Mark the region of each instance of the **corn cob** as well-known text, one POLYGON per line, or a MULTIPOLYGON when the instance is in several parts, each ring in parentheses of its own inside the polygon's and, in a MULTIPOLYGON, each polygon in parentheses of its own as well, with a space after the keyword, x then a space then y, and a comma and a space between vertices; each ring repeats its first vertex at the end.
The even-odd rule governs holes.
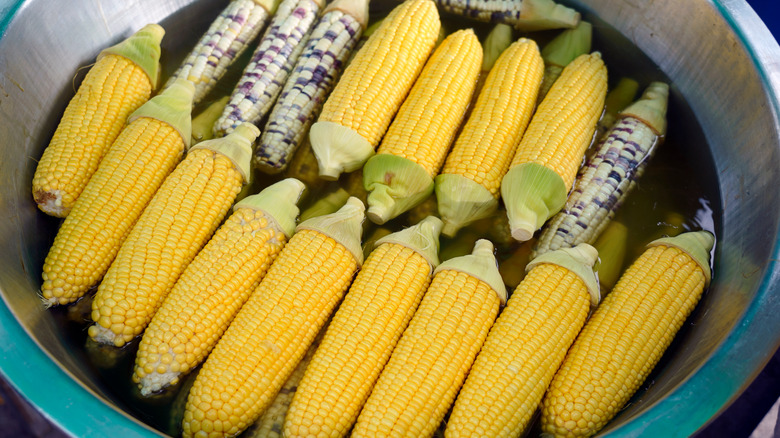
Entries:
POLYGON ((435 190, 440 216, 444 222, 443 235, 452 236, 462 227, 477 220, 491 215, 497 208, 501 178, 508 168, 514 152, 532 115, 543 72, 543 62, 535 42, 529 39, 521 38, 504 51, 490 72, 470 116, 447 158, 441 173, 435 179, 435 190))
POLYGON ((580 20, 580 15, 577 11, 555 3, 551 0, 496 0, 492 1, 482 0, 435 0, 439 7, 446 12, 463 16, 478 21, 509 24, 519 30, 528 31, 574 27, 580 20))
POLYGON ((213 131, 214 124, 221 114, 229 99, 229 96, 225 96, 208 105, 205 109, 192 119, 192 144, 196 144, 196 143, 214 138, 213 131))
POLYGON ((305 40, 313 25, 324 0, 281 0, 270 24, 232 93, 228 103, 214 126, 215 137, 220 137, 229 133, 243 122, 259 123, 271 108, 302 50, 305 44, 305 40))
POLYGON ((350 172, 360 168, 373 153, 413 84, 434 47, 441 27, 437 10, 432 0, 406 0, 391 11, 348 66, 326 101, 316 123, 312 125, 309 135, 312 147, 319 164, 320 178, 334 180, 343 172, 350 172))
POLYGON ((607 72, 599 52, 588 55, 582 55, 567 65, 563 72, 537 110, 512 160, 510 168, 501 182, 501 193, 508 215, 513 237, 520 241, 529 240, 540 226, 563 207, 585 152, 592 140, 597 122, 603 110, 607 84, 607 72))
POLYGON ((96 323, 89 328, 89 335, 96 341, 121 347, 143 331, 185 268, 203 246, 222 220, 247 179, 252 142, 260 132, 252 124, 245 124, 231 136, 200 143, 192 147, 185 158, 165 180, 140 217, 120 249, 98 288, 93 305, 92 319, 96 323))
POLYGON ((535 249, 536 255, 555 249, 575 246, 580 243, 592 244, 612 219, 625 198, 636 185, 636 180, 641 176, 655 151, 658 141, 665 132, 668 85, 655 81, 647 89, 641 99, 620 113, 620 119, 613 127, 595 154, 580 171, 573 189, 565 203, 565 207, 546 224, 541 233, 535 249))
POLYGON ((473 31, 469 29, 457 31, 446 38, 436 49, 426 64, 383 139, 375 155, 366 162, 363 171, 363 184, 369 193, 367 200, 368 206, 367 216, 375 223, 382 224, 420 203, 433 193, 434 177, 438 174, 468 106, 477 80, 482 59, 482 49, 473 31))
POLYGON ((614 124, 617 120, 619 112, 626 108, 630 104, 634 101, 639 85, 634 79, 624 77, 619 80, 617 85, 607 94, 605 101, 605 110, 597 125, 597 129, 596 140, 603 140, 604 135, 614 124))
POLYGON ((283 433, 284 422, 295 394, 299 390, 299 385, 315 353, 321 342, 323 336, 330 323, 326 323, 308 349, 303 357, 283 385, 271 404, 258 420, 243 433, 241 435, 242 438, 283 438, 283 433))
POLYGON ((611 221, 593 244, 599 254, 599 261, 596 267, 599 280, 599 286, 603 295, 605 295, 612 289, 622 273, 627 251, 628 228, 620 222, 615 221, 611 221))
POLYGON ((592 268, 599 254, 591 245, 583 244, 573 248, 567 248, 548 253, 535 259, 526 267, 527 275, 514 292, 490 332, 456 400, 445 431, 447 437, 473 436, 494 437, 518 437, 527 428, 553 376, 588 315, 590 305, 595 307, 599 300, 598 283, 592 268))
POLYGON ((183 79, 146 103, 130 115, 129 122, 119 135, 58 231, 43 265, 41 293, 46 306, 72 303, 80 298, 99 282, 108 269, 128 233, 149 201, 167 176, 177 165, 189 144, 193 86, 183 79))
POLYGON ((32 194, 39 208, 47 214, 58 217, 66 217, 110 147, 124 126, 128 116, 150 98, 157 84, 159 73, 160 43, 164 34, 163 28, 155 24, 149 24, 119 44, 101 51, 75 95, 69 103, 50 142, 38 163, 32 182, 32 194))
POLYGON ((316 436, 329 437, 347 435, 371 389, 418 305, 429 283, 434 269, 438 262, 438 236, 442 224, 438 218, 429 217, 419 224, 380 239, 359 273, 336 314, 295 395, 284 426, 284 437, 316 436))
POLYGON ((235 205, 234 212, 220 228, 184 271, 153 317, 141 340, 135 364, 133 379, 139 385, 142 395, 148 395, 169 385, 175 385, 179 379, 205 359, 235 315, 257 285, 294 230, 298 209, 296 203, 305 187, 296 179, 286 179, 267 188, 260 193, 246 198, 235 205))
POLYGON ((498 312, 500 304, 506 301, 506 290, 497 269, 492 244, 485 239, 476 243, 472 254, 446 261, 437 267, 430 285, 417 310, 383 370, 358 418, 352 437, 410 436, 419 437, 432 436, 454 399, 498 312))
POLYGON ((541 423, 543 431, 558 436, 589 436, 594 434, 613 418, 639 387, 654 367, 698 301, 710 279, 709 255, 715 238, 706 231, 683 233, 676 237, 657 240, 631 265, 584 326, 556 374, 543 401, 541 423))
POLYGON ((368 0, 336 0, 325 8, 324 12, 313 29, 302 54, 298 59, 292 72, 286 82, 278 100, 270 114, 268 123, 255 151, 254 162, 256 167, 267 173, 275 173, 283 170, 309 130, 327 95, 331 91, 337 80, 347 59, 366 25, 368 17, 368 0))
POLYGON ((311 219, 300 224, 257 288, 239 312, 204 364, 190 393, 183 423, 184 437, 197 436, 232 436, 245 429, 257 419, 266 409, 303 356, 315 337, 347 290, 354 274, 362 262, 362 250, 360 244, 361 223, 364 218, 364 206, 357 198, 351 198, 344 207, 334 214, 311 219))
POLYGON ((166 87, 170 85, 178 78, 183 78, 191 81, 195 86, 194 102, 198 103, 213 89, 226 72, 229 66, 249 47, 251 42, 258 36, 274 13, 279 0, 231 0, 211 24, 208 29, 167 82, 166 87))
POLYGON ((585 21, 580 21, 576 27, 565 30, 548 43, 541 51, 541 55, 544 61, 545 67, 544 75, 537 99, 537 104, 540 104, 549 91, 553 84, 561 74, 564 67, 579 56, 591 52, 592 29, 592 25, 585 21))

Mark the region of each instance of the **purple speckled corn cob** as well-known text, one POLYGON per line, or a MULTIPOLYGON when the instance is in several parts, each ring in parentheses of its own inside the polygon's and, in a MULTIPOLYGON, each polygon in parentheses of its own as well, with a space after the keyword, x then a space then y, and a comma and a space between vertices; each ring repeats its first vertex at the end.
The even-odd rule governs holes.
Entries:
POLYGON ((257 37, 268 22, 279 0, 232 0, 214 21, 166 84, 166 88, 174 82, 179 77, 190 80, 195 86, 194 103, 197 103, 211 91, 230 65, 246 50, 252 40, 257 37))
POLYGON ((327 9, 314 28, 305 47, 283 89, 279 99, 274 106, 263 134, 255 150, 254 165, 268 173, 276 173, 285 169, 292 155, 302 142, 309 128, 322 107, 324 100, 333 87, 347 59, 359 39, 364 28, 368 4, 366 0, 345 2, 338 0, 327 9), (357 7, 357 11, 349 11, 348 7, 357 7), (346 3, 343 8, 339 8, 340 3, 346 3))
POLYGON ((458 15, 478 21, 509 24, 518 29, 528 31, 574 27, 580 21, 580 14, 574 10, 555 3, 551 0, 434 0, 442 11, 458 15))
POLYGON ((215 137, 221 137, 231 132, 239 125, 244 122, 258 123, 267 114, 278 95, 296 60, 303 50, 307 36, 313 25, 321 7, 320 2, 313 0, 283 0, 279 5, 277 11, 232 94, 226 107, 214 126, 215 137))
MULTIPOLYGON (((597 153, 589 159, 579 173, 573 189, 563 209, 545 224, 533 252, 532 257, 560 248, 573 247, 581 243, 592 244, 606 227, 627 195, 636 186, 636 181, 644 171, 665 128, 665 122, 644 120, 633 113, 630 105, 607 134, 601 144, 597 153)), ((654 108, 661 108, 657 115, 664 117, 668 95, 668 85, 654 82, 636 104, 642 107, 641 112, 652 104, 654 108)))

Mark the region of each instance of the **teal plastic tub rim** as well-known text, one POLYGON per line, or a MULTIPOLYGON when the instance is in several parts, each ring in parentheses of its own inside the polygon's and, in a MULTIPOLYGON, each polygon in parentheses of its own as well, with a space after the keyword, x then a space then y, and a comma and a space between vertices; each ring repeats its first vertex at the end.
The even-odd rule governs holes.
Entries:
MULTIPOLYGON (((776 243, 755 297, 734 329, 706 362, 690 377, 664 398, 645 410, 634 420, 609 432, 607 436, 690 436, 729 406, 753 380, 770 359, 779 346, 775 338, 780 329, 780 321, 766 304, 780 299, 780 268, 776 265, 780 257, 780 244, 776 243)), ((115 409, 79 383, 53 360, 24 329, 4 304, 0 309, 0 374, 37 409, 49 420, 67 434, 78 437, 104 436, 107 430, 124 437, 156 437, 162 435, 126 414, 115 409)), ((780 60, 780 48, 765 25, 755 26, 760 20, 743 0, 711 0, 748 51, 764 85, 771 98, 773 115, 777 123, 779 91, 763 64, 771 55, 780 60), (747 42, 749 37, 754 40, 773 41, 769 53, 758 53, 747 42), (751 26, 739 26, 746 24, 745 16, 752 18, 751 26)), ((4 34, 9 24, 24 5, 24 0, 0 0, 0 39, 4 34)))

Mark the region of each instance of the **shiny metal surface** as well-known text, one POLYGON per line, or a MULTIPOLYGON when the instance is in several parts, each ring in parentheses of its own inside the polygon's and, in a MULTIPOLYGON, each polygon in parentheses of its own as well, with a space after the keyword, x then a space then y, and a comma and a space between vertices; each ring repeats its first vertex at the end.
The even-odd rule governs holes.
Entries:
MULTIPOLYGON (((780 48, 744 0, 585 0, 570 2, 594 21, 605 20, 640 48, 673 82, 673 92, 687 100, 711 147, 721 196, 723 215, 720 222, 713 284, 691 321, 693 326, 678 340, 674 356, 666 361, 649 389, 639 397, 602 432, 614 436, 689 436, 722 410, 746 387, 772 355, 780 342, 780 275, 777 239, 780 222, 780 192, 774 183, 780 175, 780 129, 777 98, 780 90, 780 48)), ((89 63, 101 48, 118 41, 146 23, 163 21, 182 7, 184 11, 165 27, 175 29, 180 38, 164 38, 164 45, 194 39, 209 24, 202 20, 225 3, 216 1, 156 0, 110 1, 106 0, 57 2, 38 0, 18 2, 0 0, 0 131, 0 246, 0 294, 8 307, 0 306, 0 370, 36 405, 75 437, 104 434, 109 428, 122 436, 148 436, 156 433, 112 404, 93 374, 81 366, 83 359, 66 347, 52 319, 42 307, 36 293, 40 283, 39 273, 57 221, 37 212, 29 194, 34 165, 73 91, 69 86, 78 67, 89 63)))

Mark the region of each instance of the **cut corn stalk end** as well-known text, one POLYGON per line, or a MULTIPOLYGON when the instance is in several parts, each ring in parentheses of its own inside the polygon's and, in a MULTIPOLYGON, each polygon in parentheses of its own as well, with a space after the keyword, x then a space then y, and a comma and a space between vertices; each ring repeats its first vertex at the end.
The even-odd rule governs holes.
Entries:
POLYGON ((442 233, 451 238, 463 227, 477 220, 490 216, 498 208, 498 201, 485 187, 466 177, 455 174, 440 174, 435 179, 435 190, 439 213, 444 223, 442 233))
POLYGON ((371 157, 366 163, 363 169, 363 184, 368 193, 367 201, 368 207, 367 215, 372 222, 382 224, 394 218, 419 204, 432 194, 434 186, 434 181, 423 166, 407 158, 389 154, 378 154, 371 157))
POLYGON ((324 121, 314 123, 310 129, 310 142, 318 163, 321 179, 336 181, 341 173, 354 171, 361 167, 374 153, 374 148, 369 141, 364 138, 357 132, 349 128, 333 122, 324 121))
POLYGON ((648 247, 661 246, 674 247, 679 249, 689 255, 701 268, 705 276, 706 281, 705 288, 711 280, 710 253, 715 242, 714 235, 707 231, 697 231, 695 232, 686 232, 674 237, 668 237, 655 240, 647 245, 648 247))
POLYGON ((190 150, 199 149, 208 149, 226 156, 232 161, 242 176, 244 183, 248 183, 251 175, 250 170, 250 165, 252 153, 252 146, 254 141, 261 132, 254 124, 248 122, 244 122, 226 136, 205 141, 193 146, 190 150))
POLYGON ((651 128, 656 135, 661 136, 665 134, 666 128, 666 114, 668 103, 669 88, 668 84, 661 82, 653 82, 647 88, 640 99, 627 107, 617 115, 620 117, 633 117, 641 121, 646 125, 651 128))
POLYGON ((302 182, 294 178, 287 178, 283 180, 271 185, 264 189, 259 193, 245 198, 239 202, 234 206, 234 210, 241 208, 250 208, 256 210, 261 210, 274 219, 280 228, 289 239, 294 232, 296 224, 296 219, 300 211, 297 204, 302 194, 306 187, 302 182))
POLYGON ((598 279, 593 271, 593 267, 598 258, 598 252, 593 246, 583 243, 574 247, 568 248, 563 248, 547 252, 535 258, 528 263, 525 269, 528 272, 535 267, 545 263, 557 265, 567 269, 572 272, 580 278, 586 286, 590 295, 592 307, 597 307, 600 301, 600 289, 598 279))
POLYGON ((503 177, 501 185, 501 194, 506 208, 512 235, 517 241, 525 241, 530 240, 536 230, 540 228, 545 222, 562 208, 567 198, 567 190, 563 179, 554 171, 536 163, 527 162, 515 166, 503 177))
POLYGON ((482 72, 489 72, 503 51, 512 44, 514 40, 513 29, 510 25, 502 23, 497 23, 486 37, 483 43, 483 53, 482 72))
POLYGON ((362 265, 363 259, 363 253, 361 244, 362 224, 365 218, 365 206, 357 197, 350 197, 344 205, 336 212, 329 214, 312 218, 302 222, 296 227, 296 231, 303 229, 307 229, 317 231, 332 238, 349 250, 352 254, 357 262, 358 266, 362 265))
POLYGON ((439 237, 442 229, 443 223, 437 216, 428 216, 417 224, 397 232, 388 235, 377 240, 374 246, 378 246, 384 243, 395 243, 410 248, 424 257, 433 268, 439 265, 439 237))
POLYGON ((471 254, 452 258, 442 263, 435 269, 434 274, 444 270, 455 270, 466 273, 482 281, 492 288, 499 298, 502 305, 506 303, 507 299, 507 290, 499 271, 497 261, 494 254, 494 246, 488 239, 480 239, 475 242, 473 250, 471 254))
POLYGON ((369 0, 335 0, 324 9, 322 15, 323 15, 333 10, 337 10, 353 17, 360 25, 362 29, 366 29, 369 17, 369 0))
POLYGON ((214 138, 213 131, 213 127, 229 100, 230 96, 225 96, 220 99, 211 103, 208 107, 195 117, 192 120, 191 144, 196 144, 196 143, 214 138))
POLYGON ((551 0, 524 0, 522 3, 522 9, 519 17, 515 24, 516 29, 524 31, 533 31, 563 28, 571 28, 577 25, 581 18, 580 13, 575 10, 562 5, 558 4, 551 0))
POLYGON ((98 55, 98 59, 104 56, 111 54, 124 57, 135 63, 145 72, 154 89, 159 82, 159 77, 161 49, 160 44, 166 31, 159 24, 151 23, 143 27, 133 35, 119 43, 111 47, 105 49, 98 55))
POLYGON ((128 124, 137 119, 144 117, 158 120, 171 126, 179 133, 186 147, 190 146, 192 138, 192 126, 191 111, 195 89, 193 83, 185 79, 177 79, 173 84, 145 103, 129 116, 127 123, 128 124))

